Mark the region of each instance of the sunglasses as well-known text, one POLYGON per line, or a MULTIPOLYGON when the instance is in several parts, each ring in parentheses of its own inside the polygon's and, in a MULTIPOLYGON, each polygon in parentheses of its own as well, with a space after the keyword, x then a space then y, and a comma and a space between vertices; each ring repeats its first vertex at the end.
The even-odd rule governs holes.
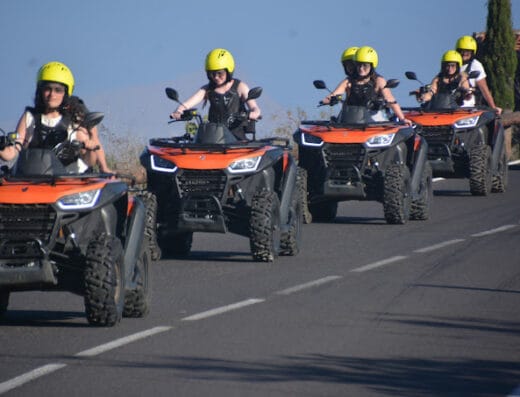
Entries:
POLYGON ((209 75, 214 78, 217 77, 225 77, 226 75, 226 70, 218 70, 216 71, 211 71, 210 70, 209 75))
POLYGON ((58 94, 64 94, 65 92, 65 87, 59 84, 48 84, 44 86, 43 87, 43 91, 46 92, 53 92, 53 91, 58 94))

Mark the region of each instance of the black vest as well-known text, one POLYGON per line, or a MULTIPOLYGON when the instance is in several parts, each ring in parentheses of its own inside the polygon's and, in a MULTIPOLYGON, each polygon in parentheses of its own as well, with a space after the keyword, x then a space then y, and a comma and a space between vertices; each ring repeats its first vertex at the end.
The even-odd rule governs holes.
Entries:
MULTIPOLYGON (((210 108, 208 114, 208 118, 209 122, 218 123, 226 123, 231 115, 246 110, 243 102, 242 102, 238 92, 238 86, 241 80, 235 79, 231 88, 223 94, 216 93, 213 89, 208 89, 207 93, 207 97, 210 104, 210 108)), ((233 128, 233 125, 228 127, 233 128)))
POLYGON ((366 107, 368 103, 377 99, 377 95, 375 89, 375 81, 371 77, 368 82, 364 84, 356 84, 354 80, 351 86, 350 92, 346 99, 346 104, 352 106, 359 106, 366 107))
POLYGON ((51 127, 43 125, 41 119, 42 113, 36 113, 33 108, 26 108, 26 110, 32 114, 35 124, 34 132, 31 140, 29 144, 29 148, 52 149, 58 144, 68 139, 68 127, 70 124, 70 119, 64 115, 55 127, 51 127))

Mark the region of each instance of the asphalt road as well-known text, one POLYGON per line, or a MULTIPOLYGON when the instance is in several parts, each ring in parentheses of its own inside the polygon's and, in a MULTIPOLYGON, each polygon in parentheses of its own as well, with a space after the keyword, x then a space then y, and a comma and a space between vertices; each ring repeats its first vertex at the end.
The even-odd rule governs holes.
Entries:
POLYGON ((380 203, 342 202, 335 223, 304 225, 303 248, 299 256, 278 258, 273 264, 254 263, 250 257, 248 239, 233 235, 195 234, 192 256, 185 260, 162 260, 153 265, 153 300, 151 313, 145 319, 124 319, 116 328, 89 328, 84 315, 82 298, 68 293, 12 293, 9 311, 0 326, 0 394, 19 396, 120 396, 514 396, 520 396, 520 166, 511 166, 508 192, 484 197, 471 197, 466 180, 437 180, 432 218, 425 222, 414 221, 404 225, 386 225, 380 203))

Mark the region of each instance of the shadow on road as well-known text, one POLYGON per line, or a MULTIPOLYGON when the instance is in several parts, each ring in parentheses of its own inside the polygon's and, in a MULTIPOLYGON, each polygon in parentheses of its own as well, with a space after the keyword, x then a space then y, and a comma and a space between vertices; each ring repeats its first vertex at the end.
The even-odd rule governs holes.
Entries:
POLYGON ((0 326, 14 326, 18 327, 22 326, 31 327, 52 327, 77 328, 90 327, 86 321, 84 312, 56 311, 19 310, 8 310, 0 320, 0 326), (80 319, 81 323, 74 321, 80 319))

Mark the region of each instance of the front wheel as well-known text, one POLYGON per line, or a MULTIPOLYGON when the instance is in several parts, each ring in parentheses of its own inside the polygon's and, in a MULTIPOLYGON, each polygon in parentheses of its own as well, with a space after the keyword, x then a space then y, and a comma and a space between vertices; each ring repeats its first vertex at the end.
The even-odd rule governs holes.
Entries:
POLYGON ((102 234, 92 240, 87 248, 84 279, 85 285, 84 303, 88 322, 93 325, 104 326, 112 326, 118 323, 121 319, 123 311, 125 290, 124 283, 123 249, 120 240, 113 236, 102 234))
POLYGON ((250 248, 254 260, 260 262, 272 262, 279 255, 281 238, 280 231, 280 205, 278 197, 276 193, 270 191, 262 190, 253 196, 251 207, 250 228, 250 248))
POLYGON ((312 223, 312 214, 309 209, 308 196, 308 187, 307 189, 308 181, 308 174, 306 169, 298 167, 297 180, 299 192, 301 196, 302 207, 303 217, 303 223, 308 224, 312 223))
POLYGON ((411 203, 409 191, 410 187, 410 175, 408 167, 402 164, 393 164, 388 166, 385 172, 384 181, 383 206, 385 219, 390 224, 403 224, 407 222, 410 216, 410 211, 411 203))
POLYGON ((188 256, 190 252, 192 247, 193 237, 193 232, 189 232, 175 233, 167 232, 159 237, 159 242, 163 256, 170 257, 184 257, 188 256))
POLYGON ((337 215, 338 206, 338 202, 328 201, 324 201, 322 202, 314 203, 309 205, 310 213, 311 211, 313 221, 320 222, 333 222, 337 215))
POLYGON ((157 209, 158 205, 156 196, 151 192, 148 191, 138 192, 137 196, 143 201, 146 211, 145 232, 145 236, 148 240, 148 244, 150 251, 152 261, 157 261, 161 259, 161 250, 158 243, 157 234, 157 209))

